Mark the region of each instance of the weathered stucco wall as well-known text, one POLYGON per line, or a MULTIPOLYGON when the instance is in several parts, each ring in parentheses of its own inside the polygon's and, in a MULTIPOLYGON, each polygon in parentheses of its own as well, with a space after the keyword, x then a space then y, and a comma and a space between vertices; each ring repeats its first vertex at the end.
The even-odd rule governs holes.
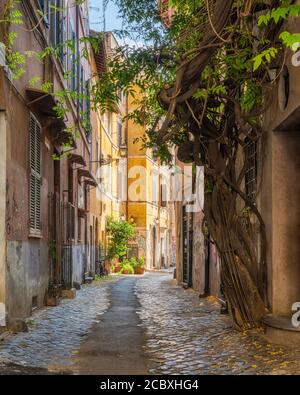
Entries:
POLYGON ((6 310, 5 306, 6 298, 6 246, 5 223, 6 197, 6 121, 5 112, 0 110, 0 141, 2 142, 1 146, 0 165, 0 327, 6 325, 6 310))
POLYGON ((78 244, 74 246, 73 245, 72 252, 73 274, 73 282, 76 282, 80 284, 82 283, 83 279, 84 272, 86 265, 87 255, 86 257, 87 251, 87 246, 86 246, 82 244, 78 244))
POLYGON ((31 314, 33 298, 36 298, 38 307, 43 306, 45 293, 48 286, 48 246, 45 241, 36 239, 25 241, 7 241, 7 311, 10 318, 25 318, 31 314))
POLYGON ((193 227, 194 225, 193 236, 193 289, 201 294, 205 294, 205 255, 204 236, 202 230, 203 213, 201 211, 194 214, 194 220, 193 227))
MULTIPOLYGON (((268 285, 268 295, 271 311, 275 314, 292 315, 292 303, 300 301, 300 266, 299 262, 300 252, 299 234, 300 230, 300 185, 299 181, 300 167, 300 86, 299 82, 300 76, 300 66, 296 67, 291 63, 292 55, 290 51, 287 55, 287 68, 289 75, 289 95, 285 98, 285 79, 279 80, 273 91, 274 103, 266 115, 265 120, 265 127, 267 131, 264 135, 262 159, 263 159, 262 174, 263 179, 260 205, 263 217, 266 225, 267 239, 268 285), (287 98, 287 106, 282 106, 287 98)), ((293 19, 289 27, 289 31, 296 31, 300 20, 293 19)))

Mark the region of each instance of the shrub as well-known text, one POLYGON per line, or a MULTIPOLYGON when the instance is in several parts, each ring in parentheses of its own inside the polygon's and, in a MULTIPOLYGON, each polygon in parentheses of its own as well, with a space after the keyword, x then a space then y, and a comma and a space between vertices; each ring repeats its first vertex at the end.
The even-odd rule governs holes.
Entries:
POLYGON ((145 262, 144 258, 141 257, 140 256, 136 262, 134 267, 141 268, 141 269, 145 267, 145 262))
POLYGON ((123 274, 124 272, 128 272, 130 274, 134 274, 134 269, 131 264, 127 261, 127 263, 123 264, 122 265, 121 273, 123 274))
POLYGON ((134 233, 134 226, 130 225, 128 222, 120 220, 121 221, 117 221, 110 218, 107 223, 106 229, 110 237, 108 248, 108 257, 111 259, 118 258, 116 259, 122 258, 127 254, 128 248, 128 241, 133 237, 134 233))
POLYGON ((131 257, 129 261, 130 265, 134 268, 136 266, 137 262, 135 258, 133 257, 131 257))

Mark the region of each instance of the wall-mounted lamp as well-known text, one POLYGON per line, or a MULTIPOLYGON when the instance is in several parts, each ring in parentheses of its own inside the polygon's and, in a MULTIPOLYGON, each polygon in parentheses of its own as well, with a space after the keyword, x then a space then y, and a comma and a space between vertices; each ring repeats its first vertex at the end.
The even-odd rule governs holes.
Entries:
POLYGON ((103 158, 103 157, 98 161, 91 161, 91 163, 99 163, 101 167, 102 166, 105 166, 110 164, 114 162, 117 162, 117 164, 120 160, 120 158, 123 159, 127 157, 128 147, 127 149, 127 145, 124 141, 119 147, 119 158, 113 158, 107 157, 109 158, 103 158))
POLYGON ((131 225, 135 224, 135 218, 132 216, 131 216, 129 221, 131 225))
POLYGON ((126 142, 123 142, 119 147, 119 154, 122 159, 126 158, 127 156, 128 148, 126 142))

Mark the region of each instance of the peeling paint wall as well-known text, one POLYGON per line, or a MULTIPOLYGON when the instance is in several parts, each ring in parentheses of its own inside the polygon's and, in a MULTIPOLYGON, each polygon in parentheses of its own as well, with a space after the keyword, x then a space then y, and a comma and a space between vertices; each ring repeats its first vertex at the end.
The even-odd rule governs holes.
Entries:
POLYGON ((87 248, 89 248, 85 245, 78 244, 78 245, 73 246, 72 250, 73 268, 73 282, 77 282, 81 284, 83 281, 84 272, 87 265, 86 266, 87 256, 87 248))
POLYGON ((42 240, 36 239, 37 240, 19 241, 8 241, 7 244, 7 311, 10 318, 24 318, 31 315, 33 298, 36 299, 37 307, 42 307, 44 302, 45 293, 48 286, 48 246, 46 242, 42 240))

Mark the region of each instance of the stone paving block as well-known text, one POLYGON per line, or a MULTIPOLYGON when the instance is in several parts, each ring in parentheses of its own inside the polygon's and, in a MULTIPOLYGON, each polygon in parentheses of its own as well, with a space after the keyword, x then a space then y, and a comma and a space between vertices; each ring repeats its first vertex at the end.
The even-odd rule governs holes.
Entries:
POLYGON ((300 350, 284 348, 274 345, 268 345, 261 333, 245 335, 232 330, 228 316, 220 315, 218 305, 204 298, 199 304, 199 298, 196 293, 183 291, 181 287, 175 286, 170 277, 157 274, 149 274, 139 280, 136 287, 141 306, 139 314, 147 334, 147 346, 145 350, 151 359, 161 361, 155 368, 151 368, 151 374, 238 374, 272 374, 274 367, 281 374, 287 371, 291 374, 300 373, 300 350), (265 360, 257 360, 257 356, 265 356, 268 362, 272 361, 274 353, 280 353, 280 349, 283 349, 283 353, 279 355, 273 363, 268 365, 265 360), (294 362, 288 369, 282 369, 281 365, 283 361, 294 362), (229 356, 236 356, 233 361, 229 356), (267 350, 272 350, 270 355, 267 350), (238 361, 238 365, 234 362, 238 361))
MULTIPOLYGON (((244 334, 232 330, 227 316, 220 315, 219 306, 210 300, 202 299, 200 303, 198 295, 192 291, 187 292, 175 285, 170 276, 157 273, 149 273, 138 279, 135 291, 141 305, 138 311, 142 327, 146 330, 147 341, 143 348, 151 364, 149 374, 243 374, 295 374, 300 372, 300 350, 295 348, 291 349, 276 345, 268 344, 261 333, 244 334)), ((75 357, 86 335, 109 307, 109 285, 92 285, 88 286, 84 285, 77 293, 76 299, 63 299, 59 306, 48 308, 37 312, 31 320, 29 331, 5 338, 0 344, 0 360, 6 359, 13 363, 40 368, 54 366, 58 369, 65 367, 72 369, 72 356, 75 357)))
POLYGON ((45 367, 58 364, 62 366, 68 366, 73 352, 79 349, 80 345, 84 338, 83 336, 91 329, 97 314, 106 312, 109 304, 107 285, 97 285, 83 286, 81 290, 77 292, 77 299, 63 299, 59 306, 48 308, 37 312, 31 319, 33 326, 27 333, 18 334, 7 339, 0 344, 0 360, 5 356, 9 361, 18 364, 24 364, 36 367, 45 367), (23 347, 26 342, 27 346, 23 347))

